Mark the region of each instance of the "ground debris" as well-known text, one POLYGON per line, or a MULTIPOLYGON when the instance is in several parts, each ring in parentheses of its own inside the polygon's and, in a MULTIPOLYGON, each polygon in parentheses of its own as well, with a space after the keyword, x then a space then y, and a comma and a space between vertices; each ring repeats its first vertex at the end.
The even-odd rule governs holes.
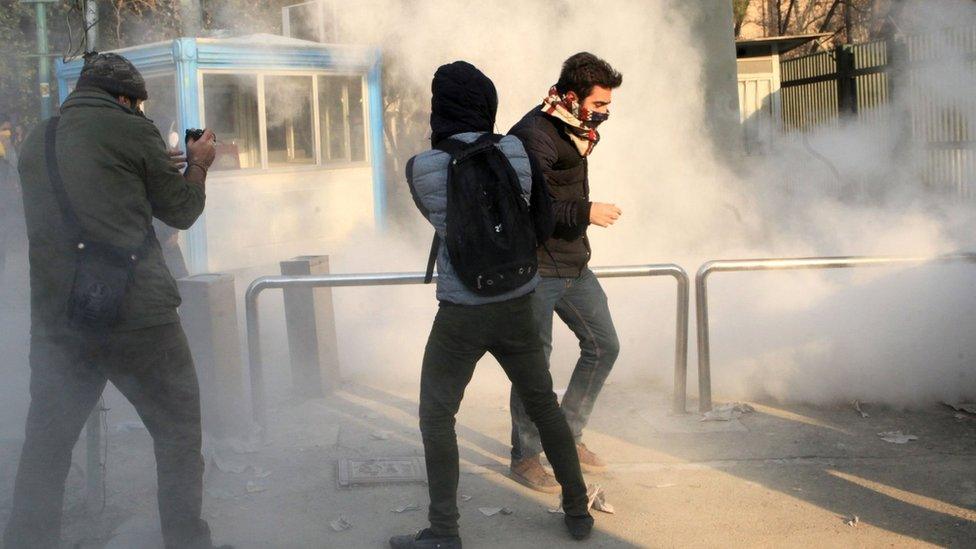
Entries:
POLYGON ((472 499, 472 496, 465 494, 461 494, 459 497, 460 501, 464 502, 469 501, 472 499))
POLYGON ((884 441, 897 444, 907 444, 909 441, 918 440, 918 435, 903 434, 899 429, 895 431, 889 431, 878 433, 878 436, 884 441))
POLYGON ((330 522, 330 527, 336 532, 340 532, 348 530, 352 528, 352 524, 347 521, 341 514, 338 518, 330 522))
POLYGON ((944 402, 942 403, 960 413, 964 412, 972 415, 976 415, 976 403, 956 403, 944 402))
POLYGON ((851 517, 846 519, 844 523, 851 527, 856 527, 859 523, 859 518, 856 514, 851 517))
POLYGON ((120 434, 138 431, 146 430, 146 428, 142 421, 136 420, 131 421, 123 421, 115 425, 115 433, 120 434))
POLYGON ((606 495, 604 490, 599 484, 592 484, 588 486, 588 508, 610 514, 615 514, 615 510, 612 505, 606 501, 606 495))
POLYGON ((509 515, 514 514, 512 510, 505 507, 480 507, 479 510, 484 516, 489 517, 494 516, 499 514, 504 515, 509 515))
POLYGON ((370 432, 370 437, 375 440, 389 440, 391 433, 388 431, 376 431, 371 433, 370 432))
POLYGON ((247 464, 222 457, 220 452, 215 450, 212 454, 212 461, 218 470, 227 473, 241 474, 247 470, 248 466, 247 464))
MULTIPOLYGON (((588 509, 593 509, 610 514, 615 514, 615 508, 607 501, 604 489, 599 484, 590 484, 587 486, 588 504, 588 509)), ((561 506, 561 497, 554 508, 547 508, 548 512, 554 514, 565 514, 561 506)))
POLYGON ((700 420, 701 422, 712 421, 730 421, 738 418, 745 413, 751 413, 755 411, 753 407, 747 403, 742 403, 736 402, 723 404, 715 407, 711 410, 703 414, 700 420))
POLYGON ((862 418, 868 418, 871 416, 862 410, 862 404, 859 400, 855 399, 852 403, 852 408, 859 413, 862 418))
POLYGON ((246 484, 246 489, 247 493, 256 493, 265 491, 269 488, 267 486, 257 483, 253 481, 248 481, 246 484))
POLYGON ((390 510, 391 512, 399 514, 404 512, 420 510, 421 506, 417 504, 405 504, 390 510))

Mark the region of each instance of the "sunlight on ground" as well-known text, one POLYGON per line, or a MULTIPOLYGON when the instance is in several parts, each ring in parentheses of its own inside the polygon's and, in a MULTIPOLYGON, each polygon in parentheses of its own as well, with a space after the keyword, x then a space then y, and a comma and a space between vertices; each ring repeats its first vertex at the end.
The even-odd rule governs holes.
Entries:
POLYGON ((900 501, 932 511, 949 515, 972 522, 976 522, 976 511, 971 510, 925 496, 906 491, 847 473, 834 470, 827 470, 828 473, 836 477, 900 501))

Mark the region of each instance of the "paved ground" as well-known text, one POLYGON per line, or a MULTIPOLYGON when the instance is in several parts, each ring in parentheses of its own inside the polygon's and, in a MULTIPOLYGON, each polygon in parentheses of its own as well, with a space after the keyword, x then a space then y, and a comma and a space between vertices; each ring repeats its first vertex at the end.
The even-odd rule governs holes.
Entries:
MULTIPOLYGON (((697 415, 669 416, 667 391, 646 384, 616 382, 607 387, 588 432, 587 443, 611 462, 610 472, 587 479, 602 486, 617 514, 598 514, 596 535, 580 547, 781 547, 976 546, 976 419, 940 406, 908 413, 867 405, 868 419, 848 407, 829 408, 753 403, 756 411, 731 422, 701 423, 697 415), (918 435, 918 440, 902 445, 882 441, 876 433, 892 430, 918 435), (856 514, 856 527, 846 524, 856 514)), ((341 457, 421 456, 416 419, 416 392, 414 386, 387 387, 350 382, 332 401, 277 402, 266 444, 210 444, 205 511, 219 540, 244 548, 383 547, 388 536, 417 529, 425 523, 426 490, 417 484, 339 490, 336 485, 336 461, 341 457), (337 533, 329 525, 341 516, 353 527, 337 533), (390 510, 412 504, 423 509, 396 513, 390 510)), ((508 448, 507 396, 499 373, 485 368, 477 373, 457 422, 464 464, 460 491, 471 498, 461 503, 462 531, 466 547, 576 547, 565 534, 559 516, 547 512, 556 498, 528 491, 505 477, 508 448), (512 515, 485 517, 478 507, 508 507, 512 515)), ((144 430, 117 432, 119 423, 133 419, 126 407, 110 398, 107 507, 95 519, 88 518, 82 505, 83 473, 76 467, 69 478, 65 541, 87 547, 156 547, 159 542, 155 519, 152 444, 144 430)), ((9 441, 0 448, 0 521, 5 521, 18 444, 9 441)))

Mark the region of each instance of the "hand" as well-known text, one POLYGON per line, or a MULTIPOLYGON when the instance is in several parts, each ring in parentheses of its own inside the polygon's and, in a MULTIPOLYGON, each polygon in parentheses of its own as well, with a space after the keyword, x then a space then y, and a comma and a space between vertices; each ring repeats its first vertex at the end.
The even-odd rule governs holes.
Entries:
POLYGON ((186 155, 180 150, 176 148, 172 148, 167 151, 171 162, 177 169, 181 170, 186 167, 187 161, 186 155))
POLYGON ((603 227, 608 227, 616 222, 622 213, 621 209, 612 204, 595 202, 591 204, 590 213, 590 223, 603 227))
POLYGON ((192 164, 200 164, 206 168, 209 168, 215 159, 215 134, 209 129, 205 129, 203 135, 198 139, 189 141, 187 147, 187 153, 188 161, 192 164))

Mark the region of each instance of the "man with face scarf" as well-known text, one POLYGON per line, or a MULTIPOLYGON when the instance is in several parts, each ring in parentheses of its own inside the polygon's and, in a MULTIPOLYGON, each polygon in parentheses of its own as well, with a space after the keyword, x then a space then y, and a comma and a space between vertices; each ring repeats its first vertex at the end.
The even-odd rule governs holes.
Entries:
MULTIPOLYGON (((543 279, 531 299, 548 359, 551 352, 553 312, 557 313, 579 339, 581 353, 561 404, 576 441, 580 463, 584 472, 600 472, 606 468, 604 461, 582 444, 582 433, 597 397, 618 355, 619 344, 604 291, 593 273, 587 267, 591 253, 586 231, 591 223, 605 228, 614 224, 622 212, 616 205, 589 201, 588 158, 600 140, 598 125, 608 119, 612 90, 622 85, 622 76, 605 61, 590 53, 580 52, 565 61, 559 79, 539 106, 534 107, 508 132, 521 139, 529 153, 542 168, 553 200, 555 226, 553 236, 538 249, 539 271, 543 279)), ((541 492, 558 492, 559 486, 554 477, 543 468, 539 456, 541 449, 539 436, 513 390, 511 397, 512 425, 512 451, 511 474, 516 481, 541 492)))

